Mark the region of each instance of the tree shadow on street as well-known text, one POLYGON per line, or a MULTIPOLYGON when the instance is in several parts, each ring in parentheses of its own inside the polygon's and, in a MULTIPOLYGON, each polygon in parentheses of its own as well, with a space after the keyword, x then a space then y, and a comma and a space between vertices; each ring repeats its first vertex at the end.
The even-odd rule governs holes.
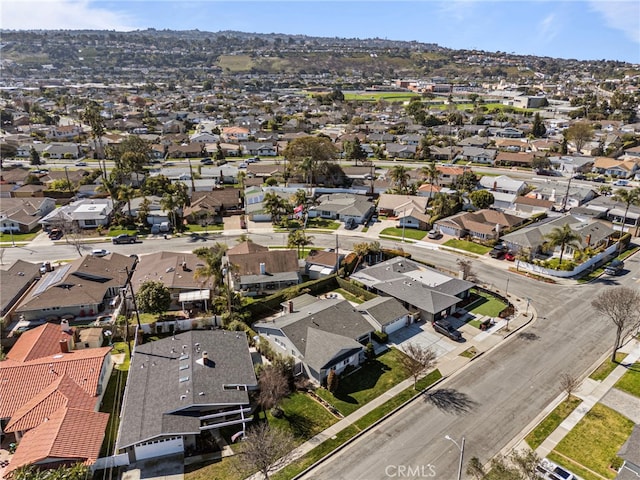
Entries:
POLYGON ((523 340, 530 341, 534 341, 539 339, 539 337, 537 334, 530 332, 521 332, 517 334, 517 337, 523 340))
POLYGON ((479 404, 473 400, 466 394, 453 389, 448 389, 440 389, 427 393, 424 398, 426 402, 430 403, 443 412, 453 414, 463 414, 468 412, 479 404))

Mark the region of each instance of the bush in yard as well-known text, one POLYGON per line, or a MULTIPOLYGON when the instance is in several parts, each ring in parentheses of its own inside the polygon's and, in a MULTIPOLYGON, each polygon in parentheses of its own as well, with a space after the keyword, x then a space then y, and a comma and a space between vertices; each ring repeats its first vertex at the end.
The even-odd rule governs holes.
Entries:
POLYGON ((329 392, 333 393, 337 390, 339 381, 339 379, 334 370, 330 370, 330 371, 327 377, 327 388, 329 392))
POLYGON ((375 353, 374 346, 372 342, 370 342, 366 345, 364 353, 367 360, 371 360, 375 359, 375 353))
POLYGON ((372 335, 374 339, 375 340, 379 343, 384 343, 388 342, 388 334, 384 332, 380 331, 374 331, 372 335))

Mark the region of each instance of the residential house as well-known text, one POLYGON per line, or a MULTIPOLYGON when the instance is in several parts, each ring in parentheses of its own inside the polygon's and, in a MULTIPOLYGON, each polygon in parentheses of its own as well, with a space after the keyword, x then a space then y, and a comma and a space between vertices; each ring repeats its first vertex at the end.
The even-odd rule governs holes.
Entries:
POLYGON ((626 213, 625 231, 632 231, 635 226, 637 236, 640 225, 640 206, 630 205, 628 209, 625 204, 617 201, 612 196, 598 196, 583 204, 582 209, 579 213, 574 213, 574 209, 570 212, 578 217, 588 212, 594 212, 594 215, 589 215, 588 218, 599 218, 604 219, 612 223, 615 229, 619 229, 625 217, 625 211, 626 213))
POLYGON ((23 466, 34 465, 40 468, 56 468, 61 465, 77 463, 92 464, 98 459, 110 414, 97 412, 112 369, 110 347, 73 350, 73 334, 66 325, 45 324, 23 333, 0 364, 3 393, 0 397, 0 419, 3 425, 3 433, 14 437, 18 446, 5 471, 5 476, 23 466))
MULTIPOLYGON (((131 209, 131 214, 135 219, 139 216, 142 206, 146 200, 148 212, 146 219, 147 224, 154 225, 170 221, 170 213, 161 207, 162 197, 150 195, 143 197, 138 197, 131 199, 130 203, 131 209)), ((128 204, 122 207, 128 211, 128 204)))
POLYGON ((170 290, 171 299, 170 310, 184 310, 186 302, 194 303, 193 307, 206 309, 210 294, 210 290, 214 287, 212 278, 198 278, 196 272, 199 267, 205 266, 204 261, 192 253, 185 253, 161 251, 141 257, 132 276, 131 283, 133 289, 136 293, 144 283, 150 281, 160 282, 170 290), (194 292, 198 292, 196 301, 190 300, 194 292))
POLYGON ((499 211, 490 209, 486 209, 473 212, 462 212, 447 218, 441 219, 435 222, 435 226, 443 233, 449 235, 460 238, 468 236, 475 238, 482 241, 494 240, 499 238, 502 232, 509 230, 524 223, 525 219, 499 211))
MULTIPOLYGON (((12 309, 26 292, 40 276, 40 266, 36 264, 19 259, 7 269, 0 269, 0 285, 2 285, 2 294, 0 297, 0 316, 4 317, 9 314, 12 309)), ((2 327, 6 327, 6 325, 0 325, 2 327)))
POLYGON ((428 230, 431 226, 431 219, 430 215, 424 213, 420 210, 414 207, 400 211, 402 212, 397 216, 398 222, 397 228, 409 228, 423 230, 428 230))
POLYGON ((519 129, 512 127, 504 127, 506 128, 497 129, 494 134, 499 137, 506 138, 522 138, 525 136, 523 131, 519 129))
POLYGON ((510 152, 500 151, 497 155, 494 162, 494 166, 508 166, 527 167, 531 167, 534 159, 534 153, 524 153, 510 152))
POLYGON ((410 313, 409 322, 422 320, 431 322, 448 316, 456 312, 458 303, 469 297, 469 291, 475 285, 467 281, 454 278, 404 257, 396 257, 384 262, 359 270, 351 275, 352 279, 361 283, 369 290, 380 295, 397 299, 410 313))
POLYGON ((308 213, 310 218, 316 218, 316 217, 340 220, 346 223, 350 218, 358 224, 363 224, 371 215, 375 208, 372 202, 365 195, 342 193, 320 195, 316 200, 317 205, 310 207, 308 213))
POLYGON ((120 298, 121 289, 125 287, 129 273, 133 270, 135 259, 121 254, 111 253, 104 257, 88 255, 77 259, 67 264, 57 266, 53 271, 45 273, 35 286, 21 300, 14 313, 25 320, 58 320, 62 318, 95 318, 104 312, 113 310, 120 298))
POLYGON ((276 156, 278 153, 277 147, 273 144, 268 142, 245 142, 241 144, 243 151, 243 155, 251 155, 255 156, 264 157, 276 156))
POLYGON ((250 132, 247 128, 236 126, 232 126, 228 127, 224 127, 222 130, 221 137, 224 141, 232 143, 237 143, 249 140, 249 136, 250 132))
POLYGON ((484 164, 493 165, 497 154, 497 151, 493 149, 489 149, 475 146, 464 146, 461 152, 457 155, 456 159, 458 159, 474 163, 480 163, 484 164))
POLYGON ((78 125, 64 125, 60 126, 52 126, 46 134, 46 138, 49 140, 55 140, 62 141, 71 140, 83 134, 82 128, 78 125))
POLYGON ((360 312, 353 308, 349 302, 340 298, 318 298, 305 294, 285 303, 285 311, 283 315, 270 321, 254 322, 253 329, 274 346, 275 351, 294 358, 297 368, 316 384, 323 385, 330 371, 340 374, 347 366, 356 367, 364 360, 364 345, 370 342, 374 328, 360 312))
POLYGON ((313 280, 331 275, 337 272, 338 268, 342 261, 345 255, 342 253, 330 250, 318 251, 320 250, 312 250, 305 260, 305 265, 304 270, 306 275, 313 280))
POLYGON ((417 147, 414 145, 406 145, 398 143, 387 143, 385 146, 385 151, 386 155, 390 158, 394 158, 411 159, 415 158, 417 147))
POLYGON ((191 135, 189 139, 190 143, 215 143, 220 141, 220 135, 210 133, 206 132, 198 132, 191 135))
POLYGON ((358 311, 364 315, 374 326, 376 330, 389 334, 393 333, 403 328, 411 323, 410 312, 395 298, 380 296, 363 303, 357 306, 358 311))
POLYGON ((572 182, 571 184, 556 181, 552 179, 548 179, 543 183, 539 185, 526 195, 530 197, 552 201, 556 210, 563 210, 570 209, 583 204, 597 197, 598 193, 593 189, 591 185, 572 182))
POLYGON ((71 224, 76 227, 83 229, 95 228, 99 226, 107 226, 110 222, 113 211, 113 201, 110 199, 82 199, 57 208, 44 217, 39 221, 45 228, 71 224))
POLYGON ((296 250, 272 250, 251 241, 246 241, 227 250, 225 264, 231 265, 229 278, 232 288, 246 296, 258 296, 273 293, 284 288, 296 285, 301 281, 299 262, 296 250))
POLYGON ((239 172, 240 172, 236 165, 229 164, 218 166, 203 166, 199 168, 200 175, 202 179, 213 179, 217 185, 227 184, 228 185, 232 185, 238 183, 239 172))
POLYGON ((213 439, 212 433, 224 427, 234 427, 243 433, 253 418, 249 392, 257 388, 257 381, 245 333, 221 330, 193 330, 135 346, 125 391, 116 448, 119 453, 127 453, 131 462, 178 453, 184 454, 188 450, 198 450, 213 439))
POLYGON ((191 196, 190 205, 184 208, 183 215, 189 223, 205 225, 209 225, 223 222, 221 217, 237 212, 241 206, 240 190, 233 188, 224 188, 201 192, 196 191, 191 196))
POLYGON ((202 143, 187 144, 173 145, 169 146, 167 152, 167 156, 171 158, 193 158, 202 157, 208 154, 207 153, 202 143))
POLYGON ((513 202, 512 207, 514 211, 527 216, 540 213, 550 213, 554 208, 554 202, 547 200, 526 196, 517 196, 513 202))
POLYGON ((565 155, 563 156, 553 156, 549 157, 552 166, 555 170, 571 174, 591 172, 594 165, 594 157, 586 156, 571 156, 565 155))
POLYGON ((50 143, 45 148, 41 156, 42 158, 55 160, 62 159, 72 159, 76 160, 82 156, 79 144, 71 143, 50 143))
MULTIPOLYGON (((457 142, 458 146, 463 148, 463 151, 467 147, 472 147, 476 148, 485 149, 489 144, 489 138, 477 135, 473 135, 473 136, 462 139, 457 142)), ((466 130, 466 126, 464 129, 466 130)))
POLYGON ((596 157, 594 161, 593 168, 592 170, 597 173, 604 174, 623 179, 632 178, 638 172, 640 172, 640 160, 636 161, 632 159, 626 160, 621 160, 604 157, 596 157))
MULTIPOLYGON (((580 244, 583 249, 587 247, 594 248, 607 247, 613 243, 612 235, 616 232, 603 222, 598 220, 584 220, 574 215, 565 215, 546 222, 539 222, 532 225, 507 234, 502 237, 503 242, 514 252, 523 250, 535 255, 543 253, 546 245, 548 235, 557 228, 561 228, 567 223, 573 232, 580 236, 580 244)), ((565 258, 570 258, 575 252, 572 246, 565 246, 565 258)), ((560 254, 560 247, 555 247, 556 254, 560 254)))
POLYGON ((496 192, 509 193, 507 194, 519 195, 523 194, 527 187, 526 182, 519 180, 515 180, 505 175, 501 175, 497 177, 485 175, 479 179, 479 185, 488 190, 492 193, 496 192))
POLYGON ((437 183, 440 186, 450 186, 455 185, 460 178, 465 172, 468 169, 465 167, 452 166, 442 165, 437 165, 438 174, 437 183))
POLYGON ((244 200, 245 204, 245 213, 251 221, 260 222, 269 222, 272 220, 271 215, 265 208, 264 204, 264 200, 266 193, 271 192, 279 196, 284 200, 288 201, 293 193, 287 190, 269 187, 252 186, 245 189, 245 196, 244 200))
POLYGON ((40 219, 55 209, 55 200, 47 197, 41 197, 37 198, 15 198, 3 199, 0 208, 0 230, 4 233, 11 231, 18 233, 28 233, 38 228, 40 219))
POLYGON ((418 213, 424 214, 427 207, 428 199, 424 197, 415 195, 403 195, 382 193, 379 197, 377 207, 379 213, 383 215, 393 216, 397 216, 401 215, 403 211, 407 211, 411 209, 418 213))

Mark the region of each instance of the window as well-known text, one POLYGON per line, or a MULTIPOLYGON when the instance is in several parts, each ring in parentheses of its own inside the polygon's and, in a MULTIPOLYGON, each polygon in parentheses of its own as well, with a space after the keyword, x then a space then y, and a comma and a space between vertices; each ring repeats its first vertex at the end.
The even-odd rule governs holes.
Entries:
POLYGON ((85 221, 84 219, 84 224, 88 226, 95 226, 97 225, 97 221, 94 219, 86 219, 85 221))

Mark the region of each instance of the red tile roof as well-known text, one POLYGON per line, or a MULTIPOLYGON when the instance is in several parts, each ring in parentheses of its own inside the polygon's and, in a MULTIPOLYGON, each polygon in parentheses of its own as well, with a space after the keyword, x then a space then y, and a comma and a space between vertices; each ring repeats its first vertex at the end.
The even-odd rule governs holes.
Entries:
POLYGON ((62 326, 50 323, 46 323, 38 327, 22 333, 17 341, 7 354, 6 358, 18 362, 25 362, 48 356, 52 356, 61 352, 60 343, 61 340, 69 341, 71 335, 62 331, 62 326))
POLYGON ((110 353, 111 347, 79 350, 66 353, 59 353, 23 363, 8 359, 0 363, 0 387, 2 391, 0 398, 0 418, 9 418, 24 405, 62 376, 67 375, 87 394, 93 396, 97 396, 100 378, 107 355, 110 353))
POLYGON ((71 460, 91 464, 98 458, 109 416, 107 413, 103 413, 70 408, 61 407, 39 426, 25 433, 5 472, 5 477, 12 471, 22 466, 37 463, 46 463, 46 459, 51 459, 51 463, 63 460, 71 460))
POLYGON ((97 398, 84 392, 68 375, 63 375, 40 392, 16 411, 5 428, 5 432, 13 432, 26 431, 36 427, 42 423, 61 407, 74 408, 90 411, 95 410, 97 398))

